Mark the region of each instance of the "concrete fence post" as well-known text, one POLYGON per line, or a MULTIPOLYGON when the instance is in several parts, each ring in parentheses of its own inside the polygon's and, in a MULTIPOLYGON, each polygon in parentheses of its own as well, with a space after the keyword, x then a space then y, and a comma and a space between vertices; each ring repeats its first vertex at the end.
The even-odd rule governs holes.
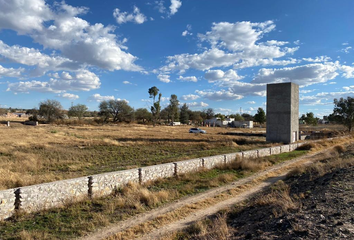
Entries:
POLYGON ((174 164, 173 162, 174 166, 174 176, 177 177, 178 175, 178 169, 176 161, 174 164))
POLYGON ((142 184, 142 168, 139 168, 138 170, 139 180, 139 184, 142 184))
POLYGON ((7 121, 6 126, 9 127, 10 127, 10 121, 7 121))
POLYGON ((35 124, 35 126, 38 126, 38 121, 36 121, 35 124))

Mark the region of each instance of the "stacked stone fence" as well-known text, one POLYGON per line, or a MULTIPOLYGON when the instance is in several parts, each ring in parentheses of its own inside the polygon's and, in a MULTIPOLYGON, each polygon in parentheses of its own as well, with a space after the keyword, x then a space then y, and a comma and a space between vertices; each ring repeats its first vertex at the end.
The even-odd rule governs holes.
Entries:
POLYGON ((12 216, 16 210, 21 210, 25 212, 33 212, 51 208, 63 206, 67 203, 81 200, 87 198, 92 198, 106 196, 130 182, 139 183, 141 184, 161 178, 166 178, 176 176, 190 172, 197 171, 201 169, 210 169, 222 164, 229 163, 238 158, 246 159, 249 158, 255 158, 277 154, 294 150, 303 143, 292 144, 260 149, 207 157, 169 163, 121 171, 100 174, 84 177, 41 184, 0 191, 0 221, 12 216))

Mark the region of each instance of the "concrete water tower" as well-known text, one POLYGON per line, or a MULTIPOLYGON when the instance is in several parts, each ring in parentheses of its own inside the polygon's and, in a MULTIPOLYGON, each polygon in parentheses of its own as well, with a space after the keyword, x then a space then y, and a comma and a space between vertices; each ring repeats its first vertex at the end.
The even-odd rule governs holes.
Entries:
POLYGON ((276 142, 291 143, 297 141, 299 138, 299 86, 296 84, 289 82, 290 83, 268 84, 267 87, 267 96, 266 119, 266 140, 272 142, 276 142))

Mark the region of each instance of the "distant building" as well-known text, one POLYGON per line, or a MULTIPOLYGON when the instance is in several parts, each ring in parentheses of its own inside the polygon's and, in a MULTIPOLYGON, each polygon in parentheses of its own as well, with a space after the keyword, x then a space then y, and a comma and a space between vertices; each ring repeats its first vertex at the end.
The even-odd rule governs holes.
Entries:
POLYGON ((253 128, 253 121, 232 121, 231 125, 232 127, 241 128, 253 128))
POLYGON ((220 118, 211 118, 213 119, 208 119, 204 120, 204 125, 207 126, 219 126, 217 127, 228 126, 233 120, 234 122, 234 118, 225 118, 222 122, 220 118))

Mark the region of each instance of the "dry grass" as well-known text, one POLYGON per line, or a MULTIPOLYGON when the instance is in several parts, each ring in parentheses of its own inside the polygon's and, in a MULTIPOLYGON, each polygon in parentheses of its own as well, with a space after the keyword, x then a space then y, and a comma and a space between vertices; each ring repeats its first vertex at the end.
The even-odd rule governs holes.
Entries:
POLYGON ((57 125, 26 126, 18 122, 12 122, 10 127, 0 126, 1 137, 0 142, 0 189, 4 189, 88 175, 162 163, 200 157, 270 146, 266 143, 264 138, 250 138, 246 145, 239 146, 234 142, 239 137, 222 134, 233 129, 217 128, 205 128, 208 134, 189 134, 188 129, 192 126, 163 126, 155 127, 135 124, 107 125, 100 126, 84 125, 73 126, 57 125))

